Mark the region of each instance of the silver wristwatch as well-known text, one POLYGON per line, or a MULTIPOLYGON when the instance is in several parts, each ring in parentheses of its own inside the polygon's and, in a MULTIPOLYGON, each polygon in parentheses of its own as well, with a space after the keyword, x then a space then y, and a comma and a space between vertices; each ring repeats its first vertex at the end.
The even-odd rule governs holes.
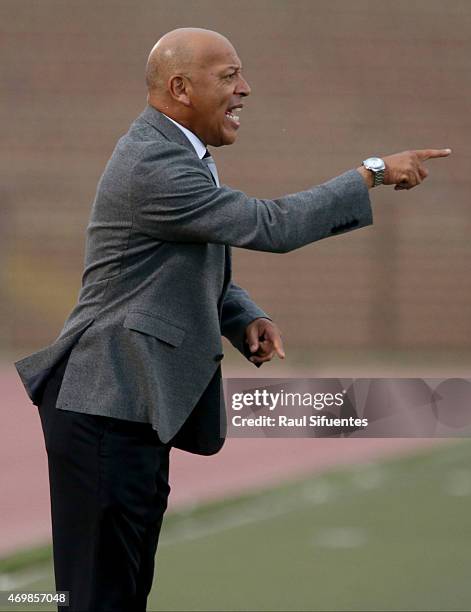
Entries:
POLYGON ((383 183, 384 179, 385 164, 384 160, 378 157, 370 157, 363 161, 362 163, 365 168, 372 171, 374 176, 374 187, 375 187, 383 183))

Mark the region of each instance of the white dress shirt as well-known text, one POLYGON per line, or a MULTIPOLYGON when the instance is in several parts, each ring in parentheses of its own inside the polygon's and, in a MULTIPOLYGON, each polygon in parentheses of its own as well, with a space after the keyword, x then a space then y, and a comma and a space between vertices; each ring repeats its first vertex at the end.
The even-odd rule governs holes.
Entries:
POLYGON ((194 133, 184 126, 177 122, 173 119, 162 113, 168 119, 174 123, 185 135, 189 139, 195 150, 199 158, 202 159, 206 152, 206 147, 203 143, 194 133))

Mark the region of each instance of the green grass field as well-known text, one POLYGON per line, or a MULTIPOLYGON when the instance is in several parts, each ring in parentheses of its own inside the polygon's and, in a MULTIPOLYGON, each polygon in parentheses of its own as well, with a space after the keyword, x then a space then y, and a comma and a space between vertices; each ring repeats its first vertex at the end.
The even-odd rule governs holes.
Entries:
MULTIPOLYGON (((169 515, 165 521, 158 553, 154 586, 148 606, 151 610, 471 610, 471 442, 460 440, 403 459, 359 466, 314 476, 252 495, 169 515)), ((9 579, 30 590, 53 589, 50 548, 28 552, 0 563, 3 583, 9 579)))

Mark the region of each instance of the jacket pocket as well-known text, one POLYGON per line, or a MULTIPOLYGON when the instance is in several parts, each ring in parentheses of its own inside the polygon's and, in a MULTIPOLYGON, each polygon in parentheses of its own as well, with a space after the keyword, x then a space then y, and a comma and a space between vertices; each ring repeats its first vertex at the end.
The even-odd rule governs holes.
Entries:
POLYGON ((180 346, 186 334, 185 330, 170 322, 165 319, 153 314, 145 313, 141 311, 130 311, 126 316, 123 323, 124 327, 152 336, 175 347, 180 346))

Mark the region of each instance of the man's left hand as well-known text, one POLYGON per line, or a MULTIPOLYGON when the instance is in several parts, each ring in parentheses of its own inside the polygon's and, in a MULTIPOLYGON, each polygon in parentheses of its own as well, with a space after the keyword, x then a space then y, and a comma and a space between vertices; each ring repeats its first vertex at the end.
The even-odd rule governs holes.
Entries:
POLYGON ((285 355, 280 331, 276 325, 271 321, 265 318, 258 318, 251 322, 246 329, 246 342, 249 346, 250 351, 253 355, 249 360, 256 364, 260 364, 264 362, 269 361, 277 354, 279 358, 284 359, 285 355))

